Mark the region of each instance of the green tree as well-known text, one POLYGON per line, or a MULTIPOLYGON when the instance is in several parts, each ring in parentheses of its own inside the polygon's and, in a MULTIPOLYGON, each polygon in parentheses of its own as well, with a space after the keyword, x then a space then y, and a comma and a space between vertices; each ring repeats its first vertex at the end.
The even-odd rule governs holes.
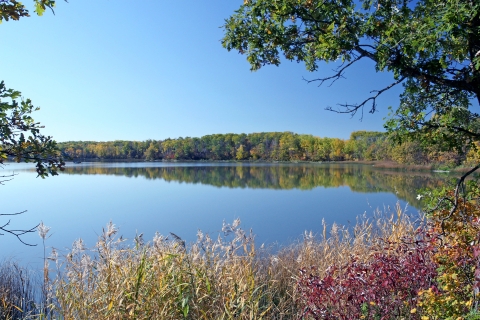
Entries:
POLYGON ((377 98, 392 87, 403 84, 404 90, 400 97, 400 105, 392 111, 392 117, 385 125, 398 142, 410 138, 421 139, 430 143, 441 143, 445 149, 454 149, 462 153, 465 145, 480 140, 479 115, 471 111, 472 102, 480 102, 480 2, 475 0, 446 0, 442 1, 424 0, 277 0, 247 0, 223 25, 225 34, 221 44, 229 50, 236 50, 246 55, 253 71, 269 64, 280 65, 282 52, 286 59, 305 63, 307 70, 316 71, 319 67, 319 62, 342 62, 332 75, 312 80, 321 83, 340 79, 346 70, 357 62, 366 59, 373 61, 376 71, 388 71, 394 76, 391 83, 374 91, 372 95, 357 104, 343 104, 339 112, 354 113, 366 107, 373 113, 377 108, 377 98))
POLYGON ((337 138, 333 138, 335 139, 332 139, 332 150, 330 154, 330 159, 334 160, 335 161, 339 161, 343 160, 344 156, 344 150, 345 144, 343 140, 337 138))
POLYGON ((151 142, 150 142, 149 146, 146 151, 145 150, 144 156, 146 160, 150 161, 154 160, 158 158, 158 154, 159 150, 158 145, 156 145, 153 141, 151 142))
POLYGON ((330 159, 330 155, 332 151, 332 143, 333 139, 329 138, 325 138, 321 139, 317 139, 315 146, 315 151, 317 158, 316 160, 324 161, 328 161, 332 159, 330 159))
POLYGON ((236 155, 236 159, 239 160, 243 160, 248 158, 249 154, 249 152, 245 150, 245 146, 242 144, 237 148, 236 155))
MULTIPOLYGON (((360 103, 340 105, 338 112, 356 114, 359 110, 363 116, 365 106, 370 113, 376 112, 378 97, 395 86, 403 85, 398 106, 390 109, 390 119, 384 124, 393 142, 408 142, 398 155, 403 161, 416 163, 424 160, 418 149, 436 146, 436 151, 455 151, 458 155, 477 149, 476 145, 480 140, 480 115, 472 109, 480 104, 480 0, 245 0, 237 11, 224 24, 225 33, 222 43, 227 50, 236 50, 246 55, 253 71, 265 65, 280 65, 282 52, 287 60, 304 62, 308 71, 318 71, 321 62, 340 62, 333 74, 310 80, 321 84, 341 79, 347 69, 361 60, 373 61, 375 71, 386 71, 392 75, 392 82, 375 90, 360 103)), ((452 191, 432 191, 430 213, 433 223, 440 227, 439 235, 446 243, 441 247, 452 247, 456 243, 447 243, 453 239, 463 237, 463 230, 468 230, 478 222, 478 182, 465 184, 465 178, 480 167, 480 162, 475 162, 473 167, 460 178, 452 191), (444 227, 452 221, 457 229, 444 227)), ((454 286, 464 287, 473 284, 470 294, 475 298, 469 302, 475 312, 480 303, 478 293, 480 289, 479 271, 478 266, 473 266, 476 276, 454 286)), ((465 248, 478 259, 480 239, 476 231, 474 241, 465 242, 465 248)), ((440 276, 450 276, 445 267, 451 262, 447 259, 439 270, 440 276)), ((331 156, 337 156, 338 146, 334 146, 331 156)), ((444 318, 441 311, 433 318, 444 318)), ((436 303, 441 310, 446 304, 436 303)), ((373 157, 373 149, 366 154, 373 157)), ((468 303, 452 299, 456 303, 468 303)))

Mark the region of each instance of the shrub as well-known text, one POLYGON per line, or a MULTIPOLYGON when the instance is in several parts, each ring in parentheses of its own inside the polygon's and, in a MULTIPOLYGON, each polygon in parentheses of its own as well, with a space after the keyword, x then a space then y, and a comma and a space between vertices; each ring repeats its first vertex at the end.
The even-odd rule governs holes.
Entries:
POLYGON ((436 201, 435 206, 431 212, 431 222, 430 231, 437 236, 432 237, 431 249, 435 251, 434 260, 438 265, 438 288, 421 291, 421 306, 428 319, 475 319, 478 315, 474 316, 479 304, 480 274, 480 208, 477 200, 480 193, 477 187, 471 183, 468 193, 460 196, 452 191, 443 191, 433 195, 433 199, 441 199, 436 201))
POLYGON ((400 243, 387 242, 383 248, 372 248, 371 256, 366 263, 361 261, 353 255, 347 264, 340 266, 332 266, 322 278, 310 273, 305 269, 301 269, 301 275, 298 285, 305 302, 304 316, 309 315, 316 319, 420 319, 417 310, 418 291, 434 286, 434 279, 436 275, 436 265, 431 259, 431 255, 428 249, 428 242, 422 239, 405 239, 400 243))

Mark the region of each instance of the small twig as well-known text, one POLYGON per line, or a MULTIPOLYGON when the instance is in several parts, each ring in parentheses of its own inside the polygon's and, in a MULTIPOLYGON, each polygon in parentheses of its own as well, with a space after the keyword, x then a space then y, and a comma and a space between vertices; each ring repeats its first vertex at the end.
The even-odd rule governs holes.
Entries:
POLYGON ((370 101, 372 102, 372 106, 369 113, 374 113, 377 107, 376 100, 381 94, 388 90, 404 81, 407 77, 403 77, 398 80, 392 83, 386 87, 380 90, 374 90, 369 93, 376 93, 376 94, 366 99, 362 102, 358 104, 338 104, 346 110, 335 110, 331 107, 327 107, 326 110, 331 111, 338 113, 351 113, 353 117, 359 109, 362 109, 362 120, 363 116, 363 107, 370 101))
MULTIPOLYGON (((19 241, 26 245, 31 246, 36 246, 36 244, 31 244, 24 242, 21 238, 21 236, 26 235, 24 234, 35 232, 38 225, 32 228, 27 230, 17 229, 10 229, 6 228, 10 225, 11 220, 9 219, 6 223, 1 226, 0 227, 0 231, 2 231, 5 233, 0 233, 0 235, 4 235, 6 233, 14 235, 19 241)), ((26 210, 16 213, 0 214, 0 216, 14 216, 22 214, 28 211, 26 210)))
POLYGON ((366 57, 362 55, 360 55, 348 63, 344 65, 342 64, 340 67, 332 71, 337 72, 333 75, 328 77, 323 78, 319 78, 311 80, 308 80, 302 77, 302 79, 308 83, 315 82, 320 82, 318 86, 320 87, 323 83, 327 81, 332 80, 332 82, 328 85, 329 87, 339 79, 344 77, 344 71, 349 67, 364 57, 366 57))
POLYGON ((10 216, 19 215, 24 213, 28 211, 26 210, 16 213, 6 214, 0 214, 0 216, 10 216))
MULTIPOLYGON (((7 182, 13 180, 13 177, 17 175, 19 174, 17 174, 13 172, 13 173, 8 175, 4 175, 0 176, 0 179, 4 179, 5 180, 0 180, 0 185, 4 185, 4 182, 7 182)), ((1 167, 2 169, 4 168, 2 167, 1 167)))
MULTIPOLYGON (((7 233, 14 235, 19 241, 25 245, 30 246, 37 246, 37 244, 31 244, 27 243, 21 239, 21 236, 26 234, 29 233, 35 232, 38 225, 28 230, 22 230, 8 229, 4 228, 7 227, 10 223, 10 219, 7 223, 2 226, 0 226, 0 230, 7 233)), ((0 235, 5 235, 2 233, 0 233, 0 235)))

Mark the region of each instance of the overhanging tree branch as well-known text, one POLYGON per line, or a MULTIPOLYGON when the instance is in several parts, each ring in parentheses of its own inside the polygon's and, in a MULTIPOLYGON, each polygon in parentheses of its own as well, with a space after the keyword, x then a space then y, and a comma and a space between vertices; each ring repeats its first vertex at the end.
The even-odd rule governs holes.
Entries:
POLYGON ((439 129, 443 128, 456 131, 463 133, 468 136, 479 139, 480 137, 480 133, 474 132, 458 126, 442 125, 435 124, 428 122, 423 122, 419 121, 418 124, 424 126, 429 127, 427 128, 439 129))
POLYGON ((452 204, 452 206, 447 216, 443 217, 441 223, 442 233, 445 233, 445 224, 452 216, 452 215, 456 213, 459 205, 459 199, 460 191, 465 188, 464 187, 464 183, 466 178, 472 174, 477 170, 480 168, 480 164, 477 164, 477 165, 467 172, 461 176, 458 180, 454 190, 453 200, 448 198, 441 198, 437 206, 438 207, 441 203, 442 202, 446 200, 452 204))
MULTIPOLYGON (((2 231, 8 234, 10 234, 14 236, 22 243, 28 246, 36 246, 36 244, 30 244, 24 241, 21 237, 26 234, 35 232, 38 225, 30 229, 25 230, 23 229, 9 229, 8 227, 10 224, 11 220, 9 219, 6 223, 0 226, 0 235, 4 235, 4 233, 1 233, 2 231)), ((0 214, 0 216, 14 216, 22 214, 26 212, 26 210, 24 210, 24 211, 16 213, 8 214, 0 214)))
MULTIPOLYGON (((376 100, 381 94, 404 81, 407 78, 403 77, 380 90, 374 90, 369 93, 377 93, 358 104, 338 104, 346 110, 336 110, 330 107, 327 107, 326 110, 332 111, 338 113, 350 113, 353 115, 355 115, 359 109, 363 109, 366 104, 370 102, 372 103, 371 109, 370 109, 369 113, 374 113, 377 107, 376 100)), ((362 115, 361 120, 363 117, 363 110, 362 115)))
POLYGON ((359 56, 345 64, 343 64, 338 68, 332 71, 336 72, 334 75, 323 78, 319 78, 310 80, 303 78, 302 79, 308 83, 316 82, 320 82, 318 86, 320 86, 325 82, 331 80, 332 80, 330 84, 328 85, 330 86, 335 82, 341 78, 344 78, 344 74, 345 70, 358 61, 365 57, 366 56, 362 55, 359 56))

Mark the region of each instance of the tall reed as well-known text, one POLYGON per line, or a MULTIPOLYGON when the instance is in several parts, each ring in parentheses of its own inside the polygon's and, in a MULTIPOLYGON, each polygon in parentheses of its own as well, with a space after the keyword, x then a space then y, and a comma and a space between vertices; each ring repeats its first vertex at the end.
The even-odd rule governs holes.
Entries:
POLYGON ((322 235, 306 233, 303 240, 277 251, 255 246, 253 234, 241 229, 239 220, 223 225, 222 234, 215 239, 199 231, 196 243, 189 245, 173 233, 167 237, 157 234, 150 243, 144 243, 142 236, 136 237, 134 244, 129 246, 122 238, 117 236, 118 231, 112 223, 106 226, 94 249, 87 249, 82 240, 75 241, 72 249, 63 261, 58 261, 57 276, 52 282, 56 304, 54 311, 55 317, 68 319, 297 319, 303 312, 304 302, 297 290, 299 269, 313 266, 320 277, 332 265, 343 265, 353 255, 366 261, 370 258, 372 246, 381 248, 379 239, 395 242, 406 236, 414 234, 415 225, 398 206, 393 212, 376 214, 374 219, 360 218, 352 229, 333 224, 329 229, 324 222, 322 235))
POLYGON ((0 263, 0 319, 29 319, 36 318, 39 313, 38 296, 38 283, 34 274, 15 262, 7 260, 0 263))

